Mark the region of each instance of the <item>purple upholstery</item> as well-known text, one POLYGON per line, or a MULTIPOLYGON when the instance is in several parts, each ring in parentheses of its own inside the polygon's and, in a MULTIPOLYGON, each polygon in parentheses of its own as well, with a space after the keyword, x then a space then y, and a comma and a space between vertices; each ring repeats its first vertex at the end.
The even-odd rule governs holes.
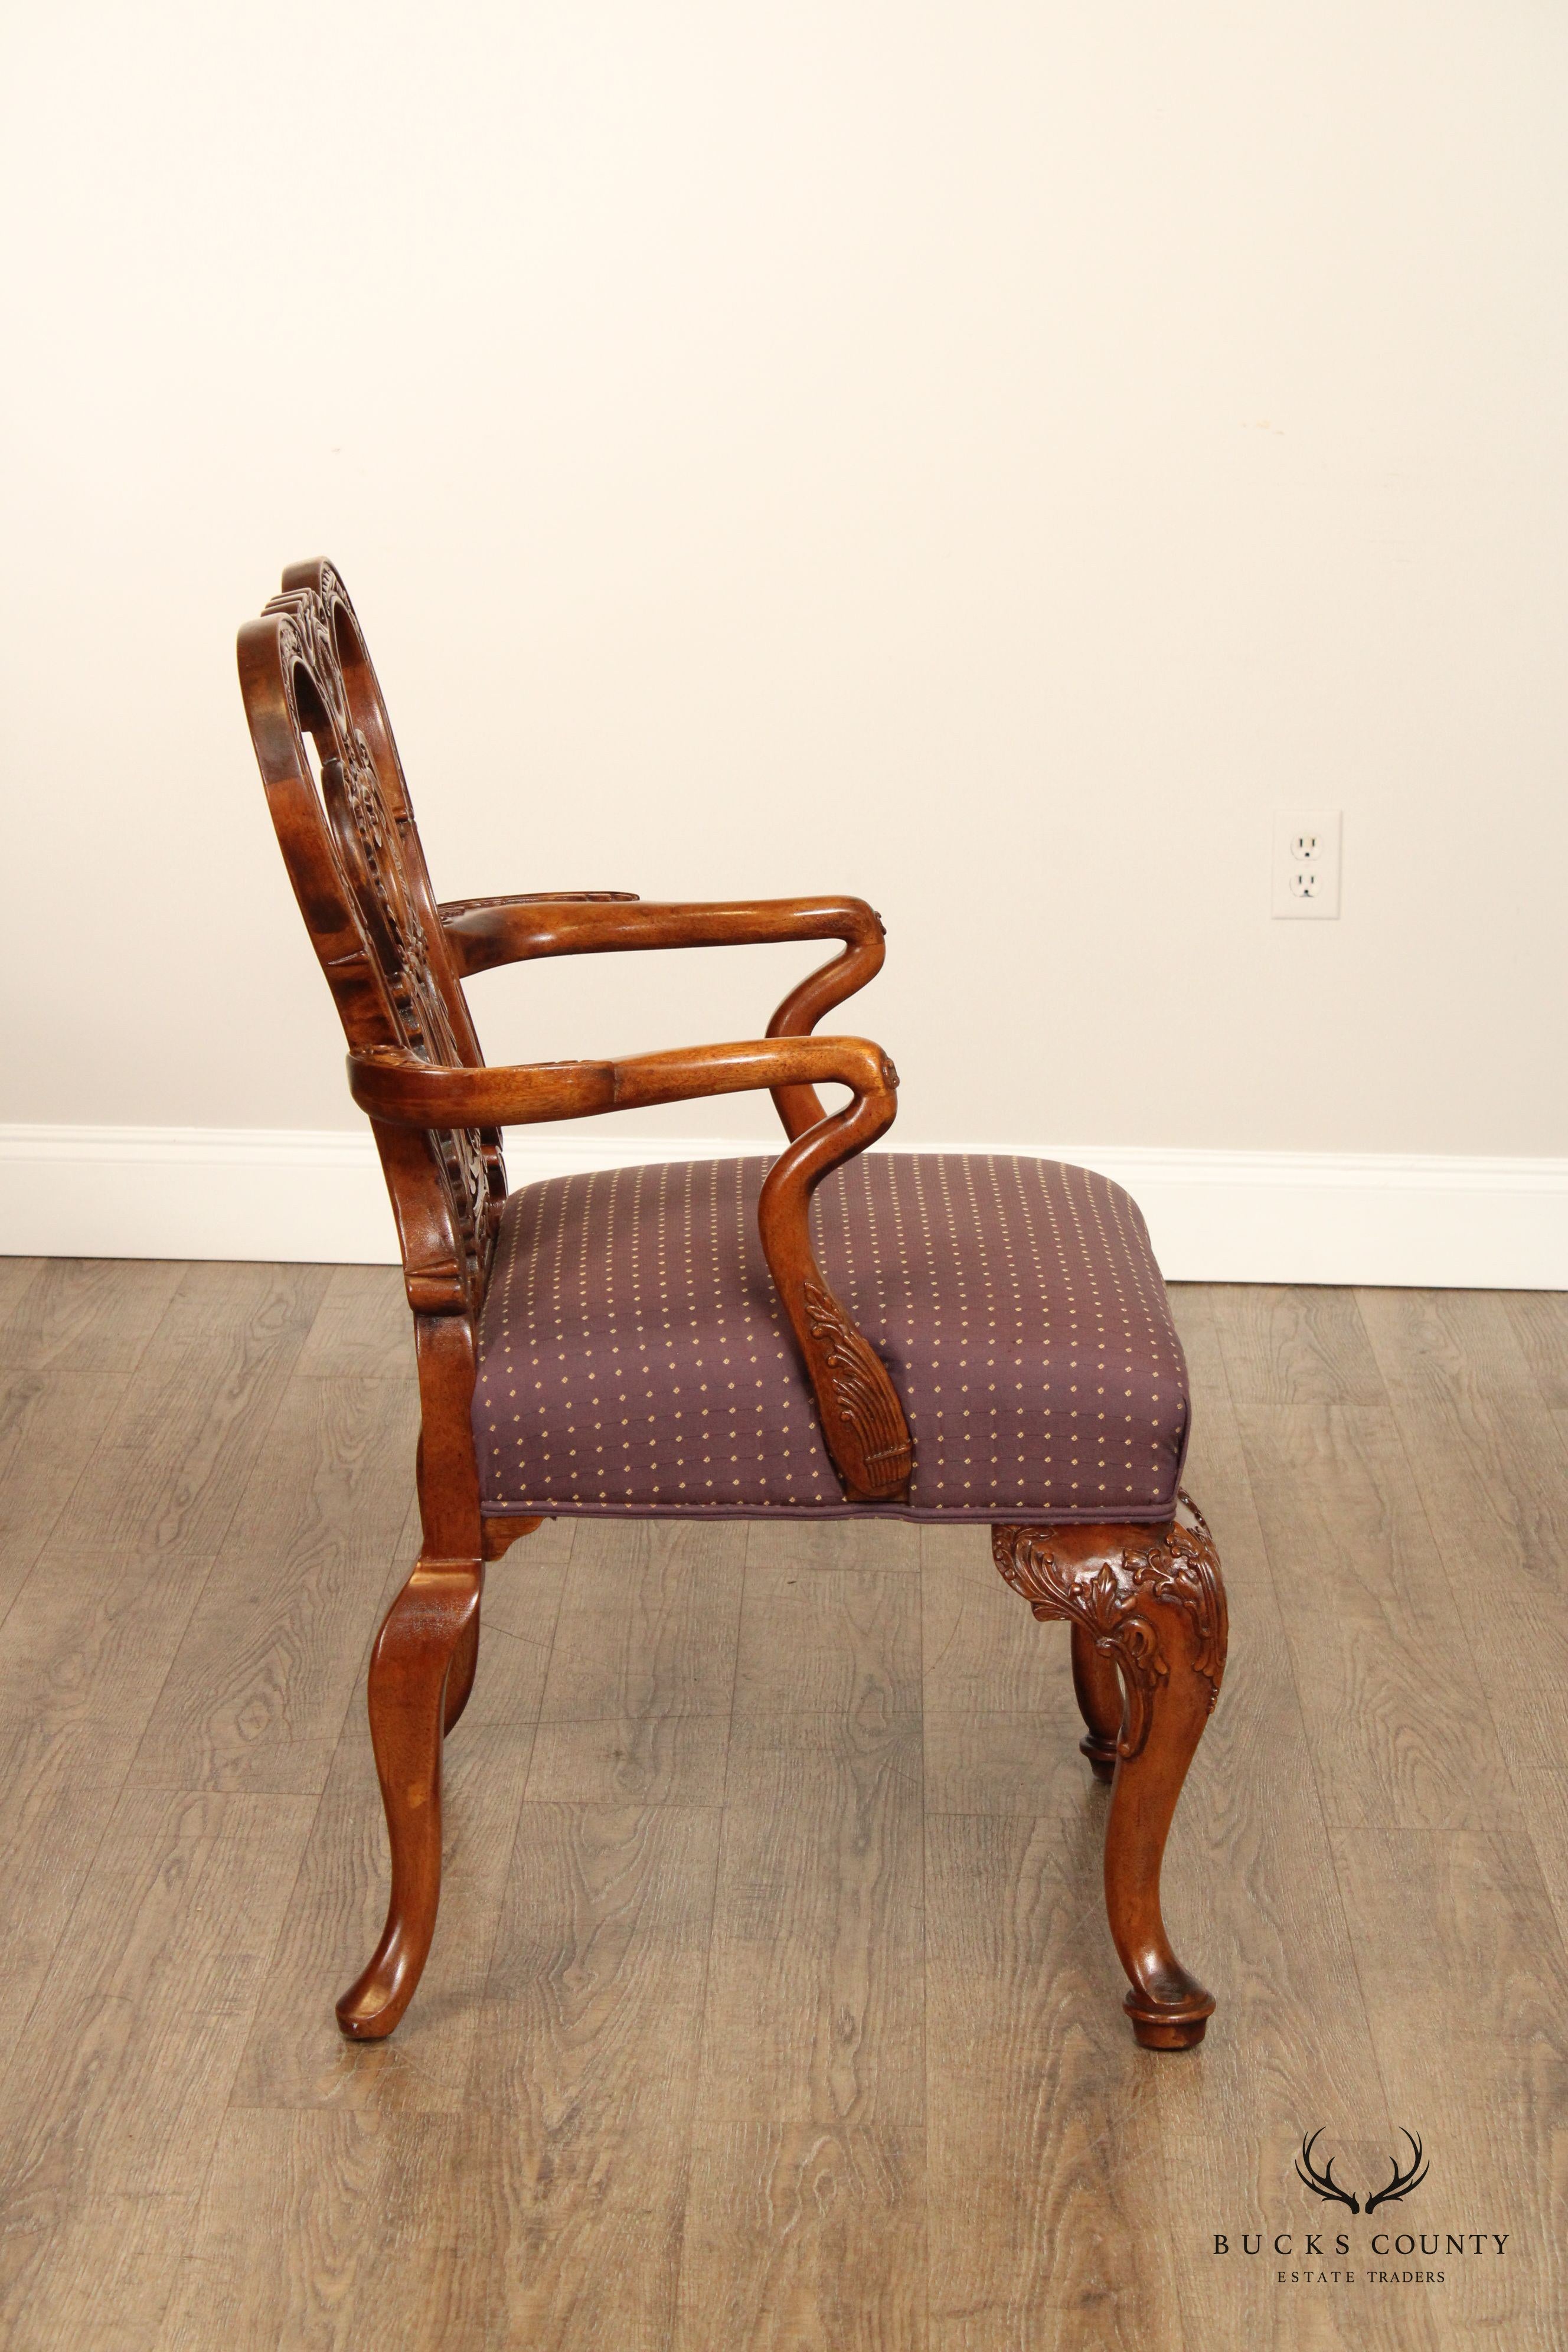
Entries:
POLYGON ((525 1187, 507 1202, 481 1325, 474 1420, 485 1510, 531 1514, 740 1515, 876 1513, 921 1519, 1159 1521, 1171 1516, 1189 1423, 1184 1361, 1141 1213, 1126 1193, 1098 1173, 1033 1159, 867 1154, 826 1179, 812 1207, 815 1244, 830 1285, 888 1366, 910 1421, 916 1463, 909 1504, 849 1505, 821 1440, 813 1398, 762 1255, 755 1212, 766 1159, 675 1163, 569 1177, 525 1187))

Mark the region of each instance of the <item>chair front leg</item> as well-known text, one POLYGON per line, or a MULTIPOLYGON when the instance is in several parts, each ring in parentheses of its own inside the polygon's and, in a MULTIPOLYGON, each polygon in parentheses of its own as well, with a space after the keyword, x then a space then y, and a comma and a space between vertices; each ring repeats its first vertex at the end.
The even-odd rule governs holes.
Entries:
POLYGON ((1191 1503, 1196 1527, 1173 1522, 1163 1528, 994 1528, 994 1555, 1001 1573, 1030 1603, 1036 1618, 1065 1617, 1072 1625, 1075 1682, 1090 1736, 1081 1744, 1097 1768, 1108 1744, 1114 1761, 1114 1784, 1105 1851, 1106 1900, 1111 1934, 1131 1988, 1124 2001, 1138 2042, 1152 2049, 1185 2048, 1201 2042, 1215 2000, 1177 1961, 1165 1931, 1160 1906, 1160 1873, 1167 1835, 1189 1764, 1218 1693, 1226 1654, 1226 1612, 1218 1560, 1205 1526, 1191 1503), (1112 1738, 1112 1683, 1121 1691, 1112 1738))
POLYGON ((364 1971, 336 2004, 340 2027, 351 2040, 381 2039, 395 2028, 416 1988, 430 1948, 439 1898, 442 1855, 441 1765, 443 1737, 466 1701, 476 1659, 482 1565, 479 1560, 435 1560, 422 1558, 387 1614, 373 1652, 368 1685, 369 1720, 391 1847, 391 1895, 383 1937, 364 1971))

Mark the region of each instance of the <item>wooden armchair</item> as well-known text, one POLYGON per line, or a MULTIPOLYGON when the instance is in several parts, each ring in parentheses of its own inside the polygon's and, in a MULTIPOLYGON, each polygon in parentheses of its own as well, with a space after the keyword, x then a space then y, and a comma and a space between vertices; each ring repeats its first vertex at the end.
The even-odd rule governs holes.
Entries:
POLYGON ((369 1715, 393 1856, 389 1916, 376 1952, 337 2006, 346 2035, 390 2033, 416 1990, 432 1938, 441 1879, 441 1746, 461 1715, 475 1675, 484 1568, 548 1516, 891 1516, 989 1523, 997 1569, 1040 1618, 1068 1619, 1089 1765, 1113 1786, 1104 1858, 1107 1906, 1137 2040, 1164 2050, 1201 2041, 1214 2000, 1174 1958, 1160 1916, 1160 1864, 1175 1802, 1225 1668, 1226 1599, 1209 1530, 1177 1485, 1189 1429, 1184 1363, 1141 1216, 1127 1194, 1094 1173, 1039 1160, 861 1153, 893 1123, 898 1075, 878 1045, 811 1033, 882 965, 881 921, 852 898, 666 906, 608 891, 436 901, 382 698, 345 588, 329 564, 308 562, 238 636, 239 671, 252 736, 290 880, 348 1034, 350 1090, 371 1119, 396 1218, 421 1383, 421 1556, 380 1630, 369 1672, 369 1715), (784 999, 762 1038, 608 1061, 486 1067, 461 982, 498 965, 543 956, 797 940, 839 941, 840 951, 784 999), (770 1090, 787 1139, 779 1157, 627 1170, 506 1189, 501 1129, 754 1088, 770 1090), (816 1087, 847 1087, 847 1107, 825 1112, 816 1087))

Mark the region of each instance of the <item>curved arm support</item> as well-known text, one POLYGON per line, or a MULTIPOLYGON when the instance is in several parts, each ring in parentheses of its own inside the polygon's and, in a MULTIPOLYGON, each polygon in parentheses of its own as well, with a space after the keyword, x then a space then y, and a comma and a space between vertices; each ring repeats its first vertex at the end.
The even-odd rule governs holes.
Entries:
POLYGON ((350 1091, 379 1131, 530 1124, 752 1089, 810 1091, 816 1085, 837 1083, 851 1089, 851 1104, 795 1137, 765 1180, 758 1214, 763 1247, 812 1384, 826 1445, 852 1501, 890 1500, 906 1492, 912 1466, 912 1445, 903 1409, 887 1370, 827 1286, 811 1246, 810 1196, 825 1176, 885 1132, 896 1116, 897 1071, 879 1047, 864 1039, 787 1036, 605 1061, 479 1068, 430 1063, 402 1047, 376 1046, 349 1055, 350 1091))
POLYGON ((768 1173, 758 1205, 761 1237, 773 1281, 805 1359, 828 1451, 845 1481, 849 1500, 868 1502, 895 1499, 906 1495, 913 1466, 912 1442, 905 1413, 888 1370, 825 1282, 809 1244, 809 1197, 826 1174, 865 1149, 892 1123, 897 1101, 890 1092, 859 1095, 848 1107, 796 1136, 768 1173))
MULTIPOLYGON (((805 980, 783 1001, 767 1026, 769 1038, 808 1034, 826 1013, 868 982, 882 967, 886 938, 879 915, 863 900, 851 898, 807 898, 759 902, 697 903, 641 901, 630 894, 583 892, 468 899, 443 903, 439 912, 449 953, 463 978, 506 964, 546 956, 839 939, 844 951, 805 980)), ((826 1113, 810 1085, 785 1085, 773 1089, 774 1103, 787 1136, 795 1139, 821 1122, 826 1113)))
MULTIPOLYGON (((870 919, 868 924, 850 936, 841 930, 831 935, 845 938, 843 953, 808 975, 781 1003, 770 1020, 767 1034, 770 1037, 807 1036, 824 1016, 874 978, 885 961, 885 935, 879 916, 860 902, 849 902, 870 919)), ((825 1115, 819 1097, 810 1085, 775 1087, 772 1097, 786 1134, 794 1141, 819 1125, 825 1115)))

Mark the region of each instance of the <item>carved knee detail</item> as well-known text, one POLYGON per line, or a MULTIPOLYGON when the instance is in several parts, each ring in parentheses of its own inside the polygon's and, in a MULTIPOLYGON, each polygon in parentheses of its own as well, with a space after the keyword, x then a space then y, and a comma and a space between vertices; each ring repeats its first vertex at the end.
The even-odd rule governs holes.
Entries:
POLYGON ((1005 1580, 1029 1602, 1037 1619, 1064 1618, 1081 1627, 1098 1653, 1112 1661, 1122 1674, 1128 1704, 1116 1753, 1128 1760, 1142 1752, 1149 1735, 1151 1699, 1172 1672, 1159 1625, 1146 1612, 1149 1603, 1166 1603, 1182 1612, 1191 1636, 1187 1664, 1207 1685, 1209 1712, 1217 1699, 1227 1651, 1226 1603, 1212 1535, 1195 1504, 1184 1491, 1178 1498, 1193 1515, 1193 1528, 1173 1520, 1162 1529, 1001 1527, 993 1528, 994 1559, 1005 1580))

